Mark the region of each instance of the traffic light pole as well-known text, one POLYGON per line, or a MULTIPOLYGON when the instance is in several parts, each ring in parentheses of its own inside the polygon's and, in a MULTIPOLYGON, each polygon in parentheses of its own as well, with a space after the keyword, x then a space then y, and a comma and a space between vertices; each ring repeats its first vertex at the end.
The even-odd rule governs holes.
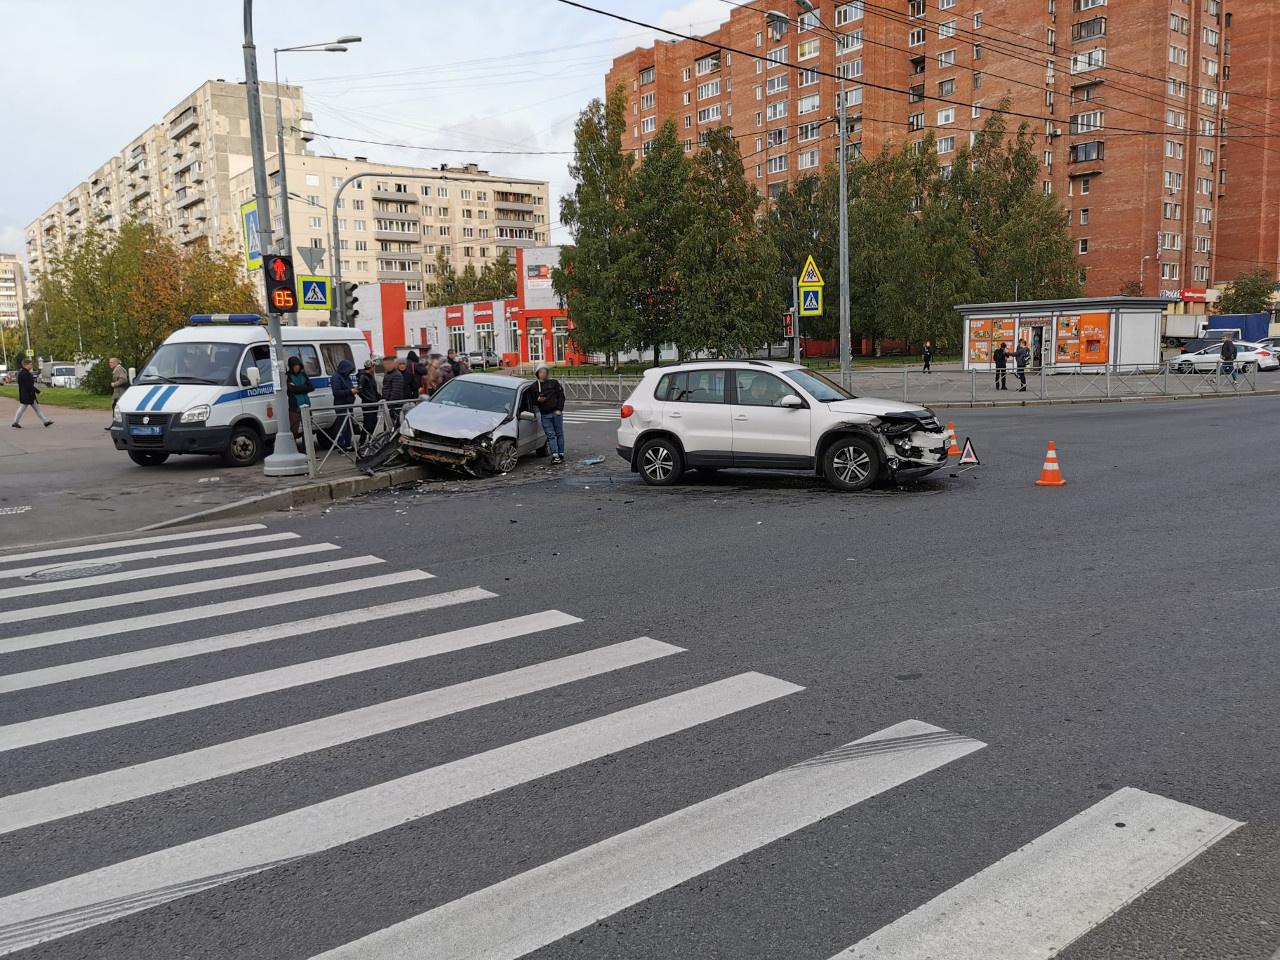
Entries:
MULTIPOLYGON (((272 225, 265 160, 264 137, 255 45, 253 39, 252 0, 244 0, 244 42, 243 46, 250 140, 259 231, 259 248, 264 255, 273 246, 272 225)), ((298 451, 289 424, 281 320, 280 313, 268 311, 268 331, 271 344, 273 377, 275 390, 272 406, 276 427, 274 451, 264 460, 264 474, 268 476, 286 476, 305 475, 308 471, 307 457, 298 451)))

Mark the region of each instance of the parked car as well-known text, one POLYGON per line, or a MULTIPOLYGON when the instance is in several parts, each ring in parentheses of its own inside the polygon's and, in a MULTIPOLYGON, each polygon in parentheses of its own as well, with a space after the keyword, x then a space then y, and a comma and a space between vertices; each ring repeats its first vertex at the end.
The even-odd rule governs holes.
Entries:
POLYGON ((679 364, 648 370, 622 407, 617 452, 650 485, 676 484, 687 467, 705 471, 734 467, 815 471, 839 490, 861 490, 880 481, 926 475, 947 463, 947 436, 931 410, 911 404, 856 396, 817 373, 791 362, 759 360, 722 360, 679 364))
MULTIPOLYGON (((1183 354, 1169 361, 1171 368, 1180 373, 1200 372, 1205 373, 1217 371, 1221 362, 1221 340, 1192 353, 1183 354)), ((1236 365, 1238 369, 1280 370, 1280 356, 1276 352, 1261 345, 1245 342, 1236 342, 1237 354, 1236 365)))
POLYGON ((502 364, 501 358, 493 351, 490 350, 486 351, 472 351, 466 355, 469 364, 472 370, 483 370, 492 367, 497 368, 501 368, 502 364))
POLYGON ((456 467, 477 476, 486 473, 505 473, 515 468, 520 457, 532 454, 545 457, 549 451, 547 439, 534 408, 534 380, 494 374, 468 374, 451 380, 428 400, 409 409, 401 419, 399 443, 402 451, 412 459, 456 467))

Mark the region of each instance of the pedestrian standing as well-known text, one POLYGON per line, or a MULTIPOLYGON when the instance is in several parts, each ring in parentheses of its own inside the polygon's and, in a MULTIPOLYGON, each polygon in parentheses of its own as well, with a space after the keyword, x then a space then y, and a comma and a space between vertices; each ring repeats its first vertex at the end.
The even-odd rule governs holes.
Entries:
POLYGON ((456 350, 450 348, 447 352, 447 363, 450 368, 450 373, 451 377, 460 376, 463 372, 459 359, 458 361, 456 350))
POLYGON ((406 354, 402 375, 405 381, 407 399, 417 397, 422 392, 424 367, 420 364, 418 354, 411 350, 406 354))
POLYGON ((565 443, 563 427, 563 410, 565 399, 563 388, 556 379, 550 378, 550 367, 545 363, 540 363, 536 369, 535 374, 538 384, 536 388, 535 398, 554 465, 564 463, 565 443))
POLYGON ((1220 371, 1224 374, 1230 373, 1233 383, 1237 381, 1236 361, 1238 354, 1237 348, 1230 335, 1223 335, 1220 353, 1221 363, 1220 371))
POLYGON ((993 354, 993 358, 995 366, 995 388, 998 390, 1007 390, 1007 359, 1008 355, 1006 344, 1002 342, 993 354))
POLYGON ((388 403, 389 416, 393 424, 398 426, 401 409, 401 405, 395 402, 405 399, 405 384, 401 373, 397 368, 397 356, 389 355, 383 358, 383 374, 381 387, 382 399, 388 403))
POLYGON ((1016 374, 1019 380, 1021 385, 1018 392, 1026 392, 1026 378, 1025 371, 1031 355, 1030 349, 1026 343, 1022 341, 1015 351, 1016 374))
POLYGON ((314 388, 309 377, 305 372, 301 361, 297 356, 287 358, 286 388, 288 398, 291 433, 300 437, 301 417, 301 408, 311 406, 310 395, 314 388))
POLYGON ((436 355, 433 359, 436 364, 438 379, 436 386, 437 391, 450 381, 454 376, 452 367, 445 358, 436 355))
POLYGON ((922 350, 923 373, 931 373, 931 362, 934 352, 931 341, 926 341, 922 350))
MULTIPOLYGON (((112 357, 108 361, 111 372, 112 404, 113 418, 114 422, 114 412, 119 402, 129 385, 128 371, 123 366, 118 358, 112 357)), ((104 430, 109 431, 113 428, 109 424, 104 430)))
POLYGON ((357 381, 357 392, 360 402, 362 414, 362 432, 366 438, 376 433, 378 417, 378 403, 379 397, 377 379, 374 373, 374 361, 370 359, 365 361, 357 381))
POLYGON ((35 377, 32 371, 33 362, 31 358, 27 357, 21 361, 21 368, 17 375, 19 405, 11 427, 21 429, 20 421, 28 407, 32 408, 45 427, 53 426, 54 421, 45 417, 37 401, 37 397, 41 392, 36 386, 35 377))
POLYGON ((354 363, 344 358, 339 363, 336 371, 331 377, 330 382, 336 414, 335 429, 336 444, 341 450, 349 452, 352 448, 351 419, 355 398, 355 394, 352 387, 351 376, 354 371, 354 363))

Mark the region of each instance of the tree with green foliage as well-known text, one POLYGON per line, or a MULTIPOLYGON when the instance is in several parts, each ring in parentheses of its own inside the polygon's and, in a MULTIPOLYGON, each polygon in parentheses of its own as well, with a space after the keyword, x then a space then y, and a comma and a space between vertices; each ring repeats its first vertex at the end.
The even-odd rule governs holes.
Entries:
POLYGON ((803 175, 784 188, 770 203, 765 220, 765 230, 778 255, 779 270, 776 283, 778 296, 789 305, 792 297, 792 278, 798 276, 808 257, 812 256, 825 282, 824 297, 831 306, 821 316, 801 318, 801 335, 818 339, 832 339, 838 335, 838 309, 832 309, 839 303, 838 236, 838 185, 833 164, 821 175, 803 175))
POLYGON ((675 271, 679 285, 678 311, 673 338, 682 355, 707 348, 737 356, 779 336, 785 301, 778 295, 777 278, 780 271, 777 250, 756 218, 760 202, 756 189, 746 181, 740 149, 729 127, 722 126, 709 131, 704 149, 693 159, 689 187, 690 215, 676 250, 675 271))
POLYGON ((1221 294, 1215 306, 1215 312, 1219 314, 1250 314, 1269 312, 1272 306, 1272 298, 1278 286, 1275 275, 1264 267, 1240 273, 1221 294))
POLYGON ((154 225, 129 220, 116 232, 107 232, 91 226, 81 238, 55 255, 37 284, 38 299, 29 315, 33 340, 42 355, 88 362, 118 356, 126 367, 142 367, 162 341, 197 313, 262 313, 255 284, 242 275, 236 254, 212 253, 203 247, 185 247, 160 232, 154 225))
POLYGON ((652 350, 654 365, 658 365, 660 344, 674 340, 677 330, 679 297, 677 267, 677 252, 681 240, 688 228, 692 211, 689 199, 691 166, 678 135, 675 119, 669 116, 655 138, 639 170, 627 180, 625 195, 629 240, 625 246, 621 273, 629 287, 630 303, 635 315, 629 345, 641 350, 652 350))
POLYGON ((602 353, 616 366, 618 354, 634 340, 632 333, 636 315, 626 271, 631 262, 626 255, 632 238, 626 196, 635 158, 621 149, 621 139, 627 123, 625 86, 617 84, 604 102, 595 98, 579 116, 575 129, 574 158, 568 170, 575 183, 574 191, 561 199, 561 223, 570 231, 575 244, 561 248, 560 262, 552 274, 553 287, 564 303, 573 327, 572 339, 583 352, 602 353))

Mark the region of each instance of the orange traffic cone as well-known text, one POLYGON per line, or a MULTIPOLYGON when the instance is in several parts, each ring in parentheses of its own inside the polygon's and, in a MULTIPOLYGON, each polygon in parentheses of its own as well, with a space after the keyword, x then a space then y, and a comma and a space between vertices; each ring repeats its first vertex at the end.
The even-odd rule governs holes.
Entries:
POLYGON ((1036 485, 1047 486, 1063 486, 1066 482, 1061 475, 1054 444, 1051 440, 1048 450, 1040 479, 1036 481, 1036 485))
POLYGON ((952 422, 948 422, 948 430, 949 448, 947 451, 947 456, 954 456, 961 455, 962 451, 957 444, 956 436, 952 422))

